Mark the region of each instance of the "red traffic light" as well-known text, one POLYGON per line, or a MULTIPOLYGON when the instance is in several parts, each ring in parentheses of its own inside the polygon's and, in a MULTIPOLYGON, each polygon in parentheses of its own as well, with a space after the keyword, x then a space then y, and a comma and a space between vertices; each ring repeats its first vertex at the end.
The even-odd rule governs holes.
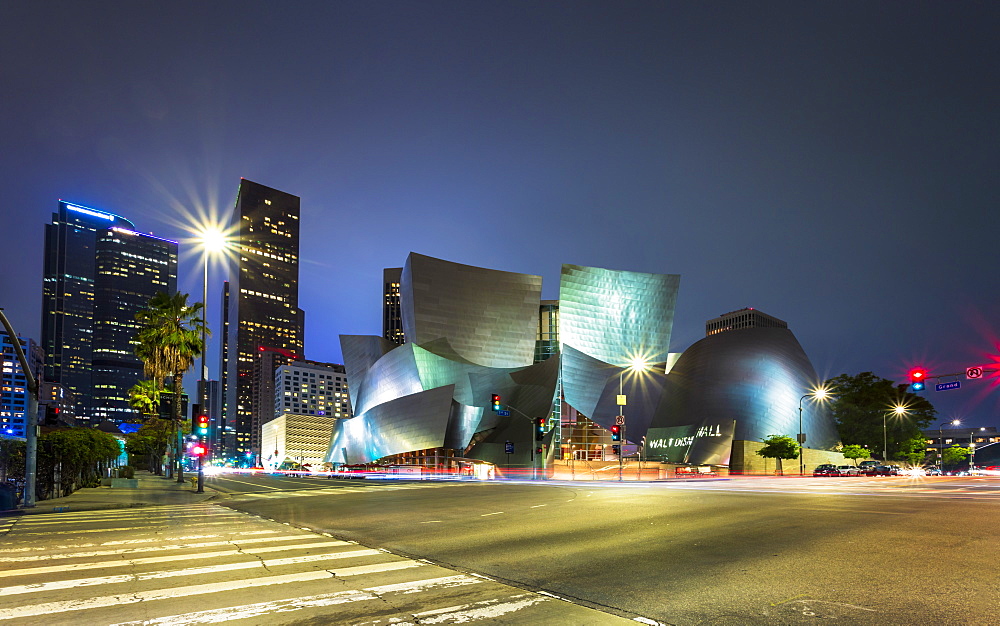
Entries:
POLYGON ((612 441, 621 441, 621 426, 617 424, 610 426, 610 430, 612 441))
POLYGON ((927 376, 927 370, 921 367, 917 367, 910 370, 909 377, 912 382, 919 382, 925 380, 927 376))
POLYGON ((206 452, 206 447, 202 445, 196 445, 191 448, 192 454, 196 456, 204 456, 206 452))

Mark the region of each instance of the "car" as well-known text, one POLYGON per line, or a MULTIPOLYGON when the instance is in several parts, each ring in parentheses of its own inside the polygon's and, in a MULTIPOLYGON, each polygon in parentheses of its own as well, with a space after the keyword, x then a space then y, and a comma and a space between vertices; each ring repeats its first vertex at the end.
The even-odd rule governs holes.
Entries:
POLYGON ((941 469, 934 467, 924 468, 925 476, 941 476, 941 469))
POLYGON ((867 470, 877 467, 882 464, 877 461, 870 461, 863 461, 858 465, 859 471, 863 474, 865 474, 867 470))
POLYGON ((813 472, 813 476, 839 476, 840 473, 836 465, 830 464, 820 464, 815 468, 813 472))
POLYGON ((898 466, 879 465, 866 468, 863 473, 867 476, 898 476, 900 473, 900 469, 898 466))
POLYGON ((861 474, 859 467, 848 465, 842 465, 840 466, 836 466, 841 476, 857 476, 861 474))

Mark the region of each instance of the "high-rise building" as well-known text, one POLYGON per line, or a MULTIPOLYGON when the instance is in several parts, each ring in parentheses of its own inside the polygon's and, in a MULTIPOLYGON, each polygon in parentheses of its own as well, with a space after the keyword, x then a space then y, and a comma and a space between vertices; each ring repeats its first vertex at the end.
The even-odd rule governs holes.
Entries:
MULTIPOLYGON (((2 375, 0 375, 0 439, 13 437, 24 438, 26 429, 28 400, 27 380, 10 337, 4 330, 0 330, 0 363, 2 363, 2 375)), ((20 337, 15 337, 19 343, 34 377, 37 381, 41 376, 43 353, 33 340, 20 337)))
POLYGON ((273 399, 274 414, 272 418, 287 413, 321 416, 346 419, 351 417, 348 383, 344 365, 302 360, 296 360, 278 367, 275 372, 273 385, 274 393, 273 399))
POLYGON ((302 357, 291 351, 261 346, 258 351, 253 366, 252 410, 251 431, 251 448, 255 450, 260 449, 261 425, 275 418, 275 371, 281 365, 293 362, 302 357))
POLYGON ((403 268, 385 268, 383 272, 383 290, 384 294, 383 309, 383 338, 398 344, 406 343, 402 323, 402 318, 400 298, 400 282, 403 268))
POLYGON ((752 308, 743 308, 706 321, 706 337, 723 332, 746 328, 788 328, 787 322, 752 308))
POLYGON ((151 298, 158 292, 172 294, 176 289, 178 244, 174 242, 130 230, 115 227, 97 233, 93 338, 91 418, 98 421, 109 420, 117 424, 136 420, 138 416, 129 404, 129 389, 143 377, 143 364, 134 354, 134 339, 142 325, 135 320, 136 313, 147 307, 151 298))
POLYGON ((226 428, 232 427, 235 436, 234 449, 226 448, 226 454, 260 453, 253 446, 253 395, 254 361, 259 358, 260 347, 271 347, 302 355, 304 339, 304 313, 298 306, 299 197, 242 179, 232 219, 235 257, 230 267, 230 277, 223 294, 228 306, 224 323, 222 378, 225 401, 224 417, 226 428))
POLYGON ((132 339, 136 331, 135 316, 158 290, 170 293, 176 290, 177 243, 136 232, 132 223, 121 216, 61 200, 50 224, 46 225, 42 320, 42 345, 45 355, 45 380, 62 386, 75 395, 77 419, 84 424, 97 418, 119 421, 133 417, 127 405, 127 389, 141 377, 141 363, 134 357, 132 339))

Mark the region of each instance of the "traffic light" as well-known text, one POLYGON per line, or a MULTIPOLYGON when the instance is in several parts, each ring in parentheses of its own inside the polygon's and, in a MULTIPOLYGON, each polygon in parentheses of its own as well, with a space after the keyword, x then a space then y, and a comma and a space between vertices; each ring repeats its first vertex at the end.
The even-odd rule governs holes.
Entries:
POLYGON ((194 434, 200 436, 207 436, 209 432, 209 418, 206 414, 200 413, 195 416, 194 434))
POLYGON ((611 437, 612 441, 621 441, 621 426, 616 424, 610 427, 611 437))
POLYGON ((502 408, 500 395, 492 394, 492 410, 496 412, 501 410, 502 408))
POLYGON ((915 367, 909 371, 910 385, 910 391, 915 392, 923 391, 925 389, 927 374, 927 369, 920 367, 915 367))
POLYGON ((617 444, 613 444, 615 445, 612 445, 612 451, 614 455, 619 455, 621 447, 617 444))
POLYGON ((199 443, 190 448, 192 455, 200 457, 204 456, 207 452, 207 448, 205 444, 199 443))
POLYGON ((535 418, 535 441, 542 441, 546 432, 545 428, 546 418, 535 418))

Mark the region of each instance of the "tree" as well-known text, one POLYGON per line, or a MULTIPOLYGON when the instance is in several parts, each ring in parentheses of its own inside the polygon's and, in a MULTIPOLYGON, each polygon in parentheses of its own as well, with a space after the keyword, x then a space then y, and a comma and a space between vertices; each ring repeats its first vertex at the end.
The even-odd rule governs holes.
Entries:
POLYGON ((901 443, 899 451, 895 458, 905 462, 912 466, 923 465, 927 454, 927 438, 921 435, 905 441, 901 443))
POLYGON ((147 418, 157 414, 160 401, 161 386, 156 380, 140 380, 129 391, 129 402, 130 406, 138 411, 147 418))
POLYGON ((145 424, 137 431, 127 436, 125 447, 130 456, 130 464, 139 467, 144 467, 158 475, 162 475, 161 459, 166 452, 172 436, 170 422, 154 417, 147 420, 145 424), (141 463, 132 459, 142 459, 141 463))
POLYGON ((773 458, 777 460, 777 474, 782 475, 781 459, 786 459, 790 460, 798 458, 800 446, 795 440, 790 437, 782 435, 771 435, 762 441, 766 444, 760 449, 755 453, 765 458, 773 458))
POLYGON ((910 440, 921 437, 921 429, 926 428, 933 422, 936 412, 932 404, 924 398, 907 391, 908 385, 900 385, 869 372, 864 372, 854 376, 843 374, 827 381, 825 385, 835 390, 830 405, 843 445, 867 446, 871 450, 882 450, 884 436, 889 458, 899 455, 910 440), (896 406, 905 407, 905 415, 896 415, 892 409, 896 406))
POLYGON ((942 452, 943 465, 954 466, 959 464, 972 454, 970 448, 965 448, 954 445, 952 447, 944 448, 942 452))
POLYGON ((856 444, 852 444, 843 446, 842 453, 846 459, 854 460, 857 466, 857 459, 868 458, 870 454, 868 449, 856 444))
MULTIPOLYGON (((136 318, 142 325, 137 335, 136 355, 142 360, 147 379, 154 381, 162 391, 164 379, 171 375, 173 381, 174 397, 171 420, 179 439, 180 435, 181 407, 180 396, 184 374, 191 368, 204 349, 201 333, 209 334, 204 321, 198 314, 203 310, 203 303, 187 304, 188 294, 176 293, 172 296, 161 291, 152 297, 148 307, 137 314, 136 318)), ((183 481, 183 472, 180 460, 181 444, 178 440, 176 459, 179 483, 183 481)))

